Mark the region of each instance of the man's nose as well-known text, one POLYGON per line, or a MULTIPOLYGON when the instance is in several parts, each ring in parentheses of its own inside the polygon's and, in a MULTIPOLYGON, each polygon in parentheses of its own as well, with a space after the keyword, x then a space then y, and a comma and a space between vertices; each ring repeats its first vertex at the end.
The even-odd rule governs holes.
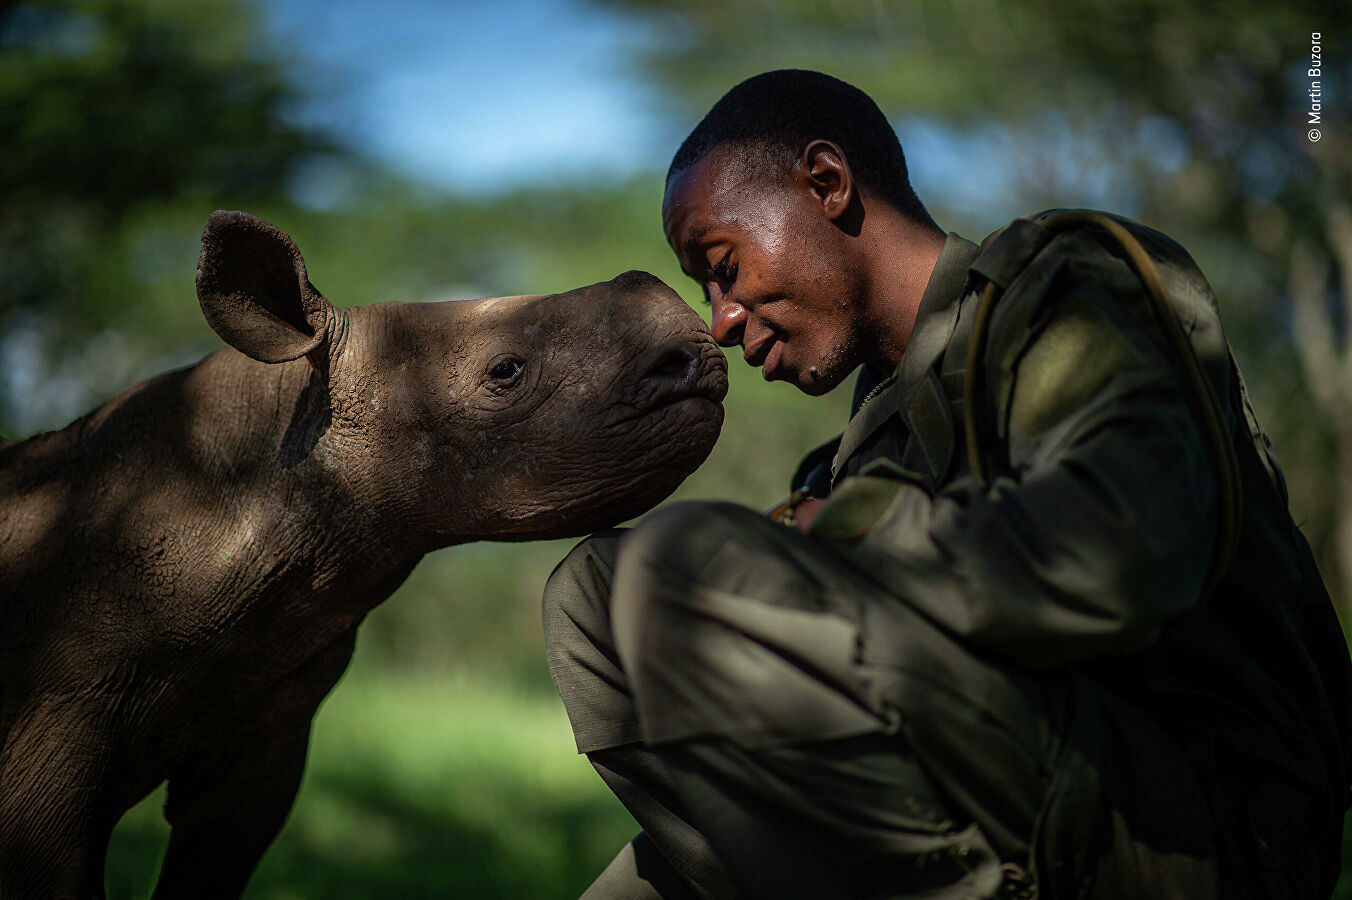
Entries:
POLYGON ((712 332, 715 339, 721 346, 728 347, 737 346, 740 342, 745 326, 747 315, 746 310, 740 305, 725 298, 712 298, 712 332))

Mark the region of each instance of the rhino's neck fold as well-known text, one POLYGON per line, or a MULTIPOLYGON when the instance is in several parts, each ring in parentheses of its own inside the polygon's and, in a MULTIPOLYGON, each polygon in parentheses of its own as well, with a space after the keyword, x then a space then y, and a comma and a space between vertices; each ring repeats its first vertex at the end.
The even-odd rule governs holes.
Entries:
MULTIPOLYGON (((269 557, 278 556, 288 565, 302 560, 315 589, 313 601, 370 606, 379 601, 391 570, 406 573, 423 553, 367 475, 372 450, 359 431, 335 421, 332 375, 340 358, 332 352, 261 368, 261 364, 229 352, 204 361, 200 374, 208 384, 231 384, 237 393, 204 392, 196 406, 204 433, 234 435, 227 445, 218 446, 220 477, 216 485, 220 508, 245 517, 249 527, 242 532, 235 565, 267 571, 269 557), (215 365, 227 371, 210 372, 215 365)), ((346 342, 346 317, 339 314, 331 325, 339 353, 346 342)))

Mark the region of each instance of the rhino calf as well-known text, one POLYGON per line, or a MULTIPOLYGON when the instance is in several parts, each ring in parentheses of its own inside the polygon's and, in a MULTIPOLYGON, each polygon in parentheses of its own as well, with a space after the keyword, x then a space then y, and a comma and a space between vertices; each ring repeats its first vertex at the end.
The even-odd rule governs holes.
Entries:
POLYGON ((309 282, 300 252, 284 231, 241 212, 216 212, 205 227, 196 287, 205 318, 230 347, 132 388, 63 430, 0 447, 0 890, 6 900, 34 897, 101 897, 107 840, 119 816, 167 778, 171 836, 155 896, 236 896, 281 826, 300 782, 313 713, 349 662, 358 624, 433 549, 474 540, 523 540, 584 534, 639 514, 663 499, 707 457, 720 431, 727 362, 699 317, 659 280, 640 271, 558 295, 335 309, 309 282))

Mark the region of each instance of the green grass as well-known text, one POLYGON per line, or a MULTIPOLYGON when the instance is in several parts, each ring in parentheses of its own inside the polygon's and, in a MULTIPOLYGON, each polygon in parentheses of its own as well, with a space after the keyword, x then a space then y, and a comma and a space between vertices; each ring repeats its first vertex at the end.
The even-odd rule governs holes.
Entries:
MULTIPOLYGON (((292 816, 252 879, 246 897, 267 900, 290 898, 464 897, 541 898, 577 896, 637 828, 584 759, 575 753, 560 702, 542 693, 510 693, 465 679, 378 675, 357 667, 326 702, 316 720, 307 773, 292 816)), ((108 860, 109 897, 115 899, 147 896, 168 831, 160 816, 163 796, 159 791, 129 813, 115 832, 108 860)))

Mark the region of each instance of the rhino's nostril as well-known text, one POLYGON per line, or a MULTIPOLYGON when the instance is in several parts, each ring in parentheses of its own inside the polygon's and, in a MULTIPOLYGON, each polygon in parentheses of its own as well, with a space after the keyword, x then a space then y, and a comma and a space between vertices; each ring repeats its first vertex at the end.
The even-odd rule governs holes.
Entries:
POLYGON ((644 375, 648 378, 670 378, 685 379, 691 377, 696 363, 696 354, 692 348, 684 346, 670 348, 660 354, 644 375))

